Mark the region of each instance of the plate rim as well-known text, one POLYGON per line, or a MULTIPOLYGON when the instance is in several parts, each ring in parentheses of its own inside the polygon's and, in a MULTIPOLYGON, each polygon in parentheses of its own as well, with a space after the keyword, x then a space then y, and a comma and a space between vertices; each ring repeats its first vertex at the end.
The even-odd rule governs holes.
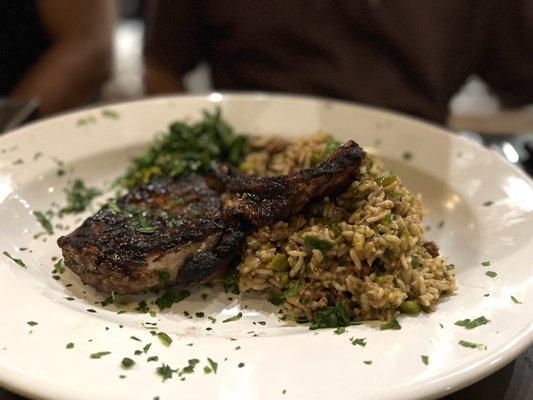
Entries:
MULTIPOLYGON (((254 101, 289 100, 319 102, 327 102, 344 105, 382 114, 410 124, 415 123, 427 129, 429 127, 433 133, 446 136, 451 140, 457 140, 462 144, 480 151, 486 157, 490 156, 498 162, 502 168, 506 166, 508 170, 524 179, 529 185, 533 187, 533 179, 517 166, 510 164, 484 147, 473 143, 465 138, 457 136, 448 128, 415 116, 411 116, 405 113, 350 101, 318 96, 260 91, 214 91, 200 94, 174 94, 153 96, 125 101, 94 105, 64 112, 29 123, 0 135, 0 144, 7 138, 12 138, 16 135, 32 129, 36 126, 55 120, 113 107, 126 107, 131 104, 139 104, 157 101, 179 99, 185 100, 194 98, 202 100, 214 102, 210 97, 214 94, 222 96, 220 104, 233 99, 247 99, 254 101)), ((483 358, 459 371, 451 372, 437 380, 425 379, 415 397, 404 392, 409 385, 399 389, 404 393, 396 397, 385 397, 401 399, 413 398, 422 399, 450 394, 475 383, 505 366, 533 344, 533 321, 530 320, 505 346, 500 347, 492 354, 483 358)), ((14 371, 10 365, 5 364, 0 359, 0 385, 8 390, 33 399, 47 399, 62 400, 73 399, 69 393, 59 393, 57 388, 52 382, 41 382, 40 386, 36 386, 35 379, 31 377, 24 371, 14 371)))

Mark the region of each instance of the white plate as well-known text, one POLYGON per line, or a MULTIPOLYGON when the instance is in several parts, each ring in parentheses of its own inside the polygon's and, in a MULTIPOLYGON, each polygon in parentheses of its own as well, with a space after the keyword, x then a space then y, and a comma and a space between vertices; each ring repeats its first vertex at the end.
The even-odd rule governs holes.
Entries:
POLYGON ((302 97, 237 94, 171 97, 108 106, 117 115, 95 108, 32 124, 0 138, 0 248, 25 261, 27 270, 1 256, 0 260, 0 384, 33 398, 55 399, 162 399, 378 399, 429 398, 444 395, 479 380, 511 360, 532 343, 533 287, 533 183, 522 173, 485 150, 436 127, 401 116, 351 104, 302 97), (198 118, 201 110, 215 103, 221 106, 225 116, 239 131, 294 137, 324 129, 341 139, 355 139, 369 151, 383 157, 389 167, 400 174, 409 188, 422 193, 430 212, 428 237, 441 245, 442 252, 456 265, 459 292, 441 302, 433 314, 400 318, 401 331, 378 331, 368 324, 349 327, 344 335, 335 335, 332 330, 309 331, 306 326, 289 326, 275 318, 276 308, 254 298, 228 300, 219 289, 192 288, 192 297, 153 317, 133 312, 118 315, 115 308, 94 306, 94 291, 82 287, 74 276, 65 271, 59 282, 51 278, 52 257, 60 254, 53 238, 33 240, 33 234, 42 230, 30 212, 48 209, 51 201, 64 202, 62 190, 69 179, 80 177, 92 185, 100 185, 121 173, 131 157, 141 152, 152 140, 155 132, 165 129, 168 122, 185 117, 198 118), (195 371, 182 382, 177 375, 163 383, 153 370, 164 362, 175 368, 184 367, 192 357, 201 360, 195 371), (145 321, 154 322, 174 339, 168 348, 140 324, 145 321), (453 325, 457 320, 484 315, 492 322, 472 330, 453 325), (185 319, 182 311, 203 312, 218 319, 214 325, 205 318, 185 319), (207 356, 218 362, 218 373, 205 375, 203 371, 207 356), (486 345, 486 350, 464 348, 458 344, 461 339, 486 345), (125 355, 137 361, 132 370, 122 371, 120 363, 125 355), (67 174, 57 177, 55 158, 66 162, 67 174), (221 323, 223 319, 236 314, 240 308, 245 316, 237 322, 221 323), (353 346, 348 338, 367 338, 367 347, 353 346), (134 357, 133 352, 152 342, 149 353, 134 357), (90 359, 90 354, 109 350, 111 354, 100 359, 90 359), (402 160, 405 150, 414 154, 410 161, 402 160), (159 355, 159 362, 146 362, 147 356, 159 355), (489 269, 499 274, 494 279, 484 274, 489 269), (209 292, 209 299, 203 302, 199 294, 209 292), (429 356, 428 366, 421 361, 421 355, 429 356), (64 348, 68 342, 76 343, 73 349, 64 348), (491 261, 491 267, 481 266, 482 261, 491 261), (30 251, 17 251, 17 247, 29 247, 30 251), (36 321, 39 325, 29 326, 26 321, 36 321), (33 161, 38 150, 44 155, 33 161), (267 320, 266 326, 253 323, 267 320), (511 295, 523 303, 513 303, 511 295), (93 307, 98 313, 86 312, 93 307), (482 205, 490 200, 493 206, 482 205))

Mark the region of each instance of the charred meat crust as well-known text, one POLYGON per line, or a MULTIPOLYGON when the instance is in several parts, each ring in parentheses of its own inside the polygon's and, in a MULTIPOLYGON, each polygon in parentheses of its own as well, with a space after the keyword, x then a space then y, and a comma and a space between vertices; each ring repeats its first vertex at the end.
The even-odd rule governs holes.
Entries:
MULTIPOLYGON (((100 291, 107 292, 114 290, 116 294, 138 293, 176 283, 180 266, 187 264, 188 268, 179 274, 179 280, 192 282, 196 279, 187 275, 193 273, 193 264, 190 260, 202 252, 208 252, 225 242, 227 226, 221 218, 220 194, 208 186, 205 178, 198 175, 189 175, 176 179, 161 179, 134 189, 116 202, 115 206, 106 205, 93 216, 84 221, 82 225, 69 235, 59 238, 58 245, 62 248, 66 265, 79 275, 83 283, 91 285, 100 291)), ((226 268, 222 261, 220 265, 212 264, 212 272, 203 267, 201 276, 205 279, 218 273, 217 268, 226 268)), ((240 254, 238 246, 235 251, 240 254)))
POLYGON ((240 256, 244 242, 245 234, 239 230, 227 229, 218 245, 210 251, 203 251, 198 253, 187 262, 179 269, 178 274, 177 283, 184 285, 200 282, 204 282, 214 278, 222 276, 226 271, 240 256))
POLYGON ((219 171, 218 175, 224 183, 226 193, 223 198, 223 217, 228 221, 235 221, 247 223, 257 226, 267 225, 280 220, 284 220, 301 211, 310 200, 328 195, 335 190, 342 188, 350 184, 356 177, 365 154, 363 150, 353 141, 349 141, 334 152, 324 161, 315 167, 302 170, 293 174, 271 177, 246 177, 233 174, 227 170, 224 178, 224 171, 219 171))
POLYGON ((169 179, 160 180, 138 187, 116 202, 118 210, 113 210, 108 204, 94 215, 85 220, 82 225, 69 235, 58 238, 58 243, 61 248, 69 245, 74 251, 83 252, 90 257, 96 264, 106 263, 113 269, 119 270, 144 265, 147 258, 166 253, 177 246, 202 240, 213 233, 222 231, 225 226, 220 214, 220 197, 217 192, 207 187, 205 180, 198 176, 188 176, 181 180, 176 181, 169 179), (142 233, 149 232, 151 227, 154 233, 142 233))

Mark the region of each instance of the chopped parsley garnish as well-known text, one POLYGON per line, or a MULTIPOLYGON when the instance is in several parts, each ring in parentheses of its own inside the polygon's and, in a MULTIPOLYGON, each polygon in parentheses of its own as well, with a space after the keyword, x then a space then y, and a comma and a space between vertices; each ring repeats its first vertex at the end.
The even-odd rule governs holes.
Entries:
POLYGON ((485 261, 480 264, 483 266, 490 266, 491 264, 491 262, 489 261, 485 261))
POLYGON ((115 293, 113 290, 109 295, 108 297, 101 301, 101 303, 102 307, 106 307, 107 305, 112 304, 115 300, 115 293))
POLYGON ((95 117, 91 115, 88 116, 84 118, 79 118, 77 122, 77 125, 80 126, 86 126, 90 124, 95 124, 97 121, 95 117))
POLYGON ((316 236, 312 235, 306 235, 304 238, 304 243, 306 247, 313 250, 314 249, 318 250, 325 254, 326 253, 332 249, 334 245, 334 243, 328 240, 321 239, 316 236))
POLYGON ((494 204, 494 202, 490 200, 489 200, 485 202, 484 201, 483 206, 488 207, 494 204))
POLYGON ((33 327, 34 326, 38 325, 38 323, 34 321, 28 321, 27 323, 28 325, 33 327))
POLYGON ((372 364, 372 361, 370 360, 366 360, 362 362, 365 364, 370 365, 372 364))
POLYGON ((53 235, 54 231, 52 224, 49 219, 45 216, 45 214, 40 211, 33 211, 33 213, 37 220, 49 235, 53 235))
POLYGON ((146 344, 143 348, 143 352, 146 354, 149 350, 151 346, 151 343, 146 344))
POLYGON ((408 161, 410 161, 413 157, 413 156, 412 152, 408 151, 405 151, 403 154, 403 160, 408 161))
POLYGON ((136 306, 135 310, 140 312, 143 313, 148 313, 150 310, 145 300, 143 300, 139 302, 137 308, 136 306))
POLYGON ((224 289, 225 293, 231 293, 236 295, 240 294, 239 283, 239 275, 237 271, 235 270, 230 271, 232 272, 227 273, 222 282, 224 289))
POLYGON ((518 300, 513 296, 512 295, 510 296, 512 301, 516 304, 522 304, 522 302, 518 300))
POLYGON ((283 302, 284 301, 284 297, 279 295, 275 295, 271 297, 270 296, 269 301, 270 303, 276 306, 280 306, 283 302))
POLYGON ((87 309, 86 311, 90 313, 96 313, 97 311, 93 309, 87 309))
POLYGON ((342 230, 339 225, 335 220, 331 220, 330 223, 331 228, 333 232, 334 232, 336 236, 341 236, 342 232, 342 230))
POLYGON ((183 374, 189 374, 194 372, 194 369, 196 365, 200 362, 198 359, 195 358, 193 359, 188 360, 188 365, 182 369, 179 375, 181 376, 183 374))
POLYGON ((111 354, 111 352, 107 351, 101 351, 103 352, 99 352, 91 354, 90 357, 92 359, 99 359, 104 356, 111 354))
POLYGON ((212 372, 212 369, 208 366, 204 366, 204 368, 203 369, 205 374, 208 374, 212 372))
POLYGON ((65 272, 65 267, 63 261, 64 260, 59 260, 55 262, 53 266, 55 268, 52 270, 52 274, 61 274, 65 272))
POLYGON ((489 276, 489 277, 493 278, 497 276, 497 273, 493 271, 488 271, 484 273, 486 274, 485 275, 489 276))
POLYGON ((303 280, 301 278, 300 280, 294 281, 291 284, 288 289, 288 291, 287 289, 281 297, 288 298, 292 297, 297 296, 303 284, 303 280))
POLYGON ((56 164, 58 168, 56 171, 56 175, 59 177, 63 176, 66 172, 65 169, 65 165, 64 161, 58 159, 54 157, 53 160, 56 164))
POLYGON ((141 340, 135 336, 130 336, 130 339, 137 341, 139 341, 140 343, 141 340))
POLYGON ((345 333, 346 330, 345 327, 337 327, 334 331, 335 334, 339 335, 345 333))
POLYGON ((106 118, 114 119, 115 120, 119 118, 119 116, 118 112, 115 111, 110 109, 103 109, 101 112, 102 116, 106 118))
POLYGON ((102 193, 99 189, 92 187, 87 187, 83 181, 77 178, 70 186, 64 190, 66 194, 67 205, 59 210, 59 215, 72 214, 80 213, 85 211, 95 197, 102 193))
POLYGON ((233 165, 237 165, 242 159, 247 142, 247 136, 235 134, 232 128, 222 119, 220 109, 213 112, 204 111, 202 120, 192 123, 185 121, 180 121, 170 124, 168 131, 163 135, 157 138, 155 146, 151 148, 143 155, 135 159, 133 164, 120 180, 126 187, 131 188, 141 183, 146 183, 154 177, 161 176, 168 176, 175 177, 187 171, 204 172, 211 166, 213 162, 222 161, 228 162, 233 165))
POLYGON ((258 321, 257 323, 260 325, 265 326, 266 325, 266 321, 258 321))
POLYGON ((185 289, 182 289, 175 293, 170 289, 165 290, 164 294, 155 301, 155 303, 161 311, 168 308, 171 308, 173 304, 180 302, 186 298, 190 296, 191 292, 185 289))
POLYGON ((164 283, 170 281, 171 277, 170 273, 168 271, 164 270, 158 270, 157 273, 159 280, 164 283))
POLYGON ((484 317, 485 316, 481 316, 473 320, 467 319, 456 321, 455 325, 464 327, 467 329, 473 329, 479 326, 481 326, 489 323, 491 321, 484 317))
POLYGON ((208 294, 206 293, 202 293, 201 296, 202 300, 204 300, 204 301, 208 298, 208 294))
POLYGON ((340 301, 334 305, 318 311, 314 312, 314 323, 310 326, 310 330, 326 328, 332 328, 348 326, 350 323, 350 321, 346 307, 344 302, 340 301))
POLYGON ((445 221, 443 220, 438 223, 438 228, 440 229, 444 227, 445 221))
POLYGON ((474 343, 463 340, 461 340, 458 342, 461 346, 474 349, 482 349, 486 350, 487 347, 485 345, 481 344, 474 343))
POLYGON ((230 317, 222 321, 224 323, 231 322, 239 320, 242 316, 242 314, 240 311, 237 315, 230 317))
POLYGON ((40 151, 38 151, 34 154, 33 159, 35 161, 42 157, 43 153, 40 151))
POLYGON ((209 365, 215 374, 217 373, 218 365, 218 363, 214 361, 210 358, 207 358, 209 365))
POLYGON ((351 338, 350 340, 352 345, 356 346, 357 345, 362 346, 360 347, 365 347, 366 345, 366 338, 351 338))
POLYGON ((113 214, 117 214, 121 212, 122 211, 118 205, 117 204, 115 199, 110 199, 107 204, 109 209, 113 214))
POLYGON ((158 360, 158 356, 151 356, 147 358, 147 362, 159 361, 158 360))
POLYGON ((245 363, 242 362, 238 364, 238 367, 241 368, 245 366, 245 363))
POLYGON ((205 316, 204 312, 197 312, 195 313, 196 317, 201 318, 203 318, 205 316))
POLYGON ((21 267, 26 268, 27 268, 25 264, 21 259, 12 257, 7 251, 3 251, 3 255, 10 259, 14 262, 21 267))
POLYGON ((160 367, 156 368, 156 373, 163 378, 163 382, 167 380, 172 378, 172 374, 178 370, 174 370, 169 366, 168 365, 163 363, 160 367))
POLYGON ((399 323, 396 318, 394 318, 389 322, 380 326, 379 329, 380 330, 399 330, 401 329, 401 325, 399 323))
POLYGON ((66 349, 70 349, 74 348, 74 343, 71 342, 66 345, 66 349))
POLYGON ((214 324, 216 322, 216 318, 212 317, 213 316, 208 316, 209 321, 214 324))
POLYGON ((131 368, 135 363, 135 361, 127 357, 126 357, 122 359, 121 363, 122 367, 126 368, 127 369, 131 368))
POLYGON ((157 335, 161 342, 167 347, 171 345, 172 341, 172 340, 170 337, 170 336, 163 332, 158 332, 157 335))
POLYGON ((19 165, 24 164, 24 160, 20 158, 16 159, 18 160, 13 161, 13 163, 11 164, 15 165, 19 165))
POLYGON ((421 359, 424 364, 427 365, 428 365, 429 361, 429 357, 426 355, 421 355, 421 359))

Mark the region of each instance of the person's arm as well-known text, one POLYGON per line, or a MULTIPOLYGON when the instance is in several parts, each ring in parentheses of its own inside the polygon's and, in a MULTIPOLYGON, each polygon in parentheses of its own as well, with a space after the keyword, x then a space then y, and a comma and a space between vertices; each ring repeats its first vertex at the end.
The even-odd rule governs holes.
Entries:
POLYGON ((197 0, 157 0, 159 1, 148 2, 145 32, 144 54, 145 60, 145 69, 144 80, 145 90, 148 94, 178 92, 183 90, 182 79, 185 73, 193 69, 204 57, 204 43, 202 35, 202 24, 197 0))
POLYGON ((115 4, 113 0, 39 0, 38 5, 39 15, 44 26, 51 39, 52 45, 38 60, 13 90, 9 97, 20 99, 28 99, 37 98, 40 102, 40 114, 44 115, 53 113, 90 102, 96 98, 103 84, 110 77, 112 61, 112 38, 115 15, 115 4))

